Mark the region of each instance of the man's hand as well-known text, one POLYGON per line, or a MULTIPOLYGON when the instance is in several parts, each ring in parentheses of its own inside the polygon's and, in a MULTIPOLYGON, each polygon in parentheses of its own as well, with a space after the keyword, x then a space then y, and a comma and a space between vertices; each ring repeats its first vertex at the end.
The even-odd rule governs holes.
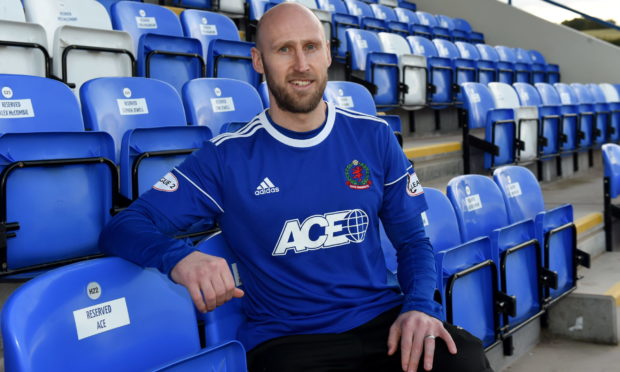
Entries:
POLYGON ((388 338, 388 355, 393 355, 396 351, 400 340, 401 354, 401 360, 403 371, 412 372, 417 371, 418 366, 423 349, 424 351, 424 369, 428 371, 432 369, 435 346, 435 338, 441 338, 446 344, 450 353, 457 354, 457 348, 450 334, 443 326, 442 321, 417 311, 410 311, 400 314, 391 327, 388 338))
POLYGON ((204 312, 211 311, 233 298, 241 298, 244 294, 243 290, 236 288, 233 278, 228 265, 225 259, 219 257, 208 255, 198 251, 194 251, 179 261, 171 271, 171 278, 177 283, 181 284, 187 288, 194 303, 199 311, 204 312))

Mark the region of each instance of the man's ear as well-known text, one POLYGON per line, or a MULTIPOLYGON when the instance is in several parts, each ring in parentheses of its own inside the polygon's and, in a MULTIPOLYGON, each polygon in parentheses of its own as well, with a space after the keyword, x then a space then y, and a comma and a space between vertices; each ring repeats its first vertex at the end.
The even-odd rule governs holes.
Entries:
POLYGON ((255 70, 260 74, 264 74, 264 70, 262 58, 260 51, 255 47, 251 48, 252 64, 255 70))

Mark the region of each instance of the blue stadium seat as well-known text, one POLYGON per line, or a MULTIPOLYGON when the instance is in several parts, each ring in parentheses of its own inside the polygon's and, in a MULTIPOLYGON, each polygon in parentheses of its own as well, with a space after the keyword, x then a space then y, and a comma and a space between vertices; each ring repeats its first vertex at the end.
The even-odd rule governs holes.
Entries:
POLYGON ((535 222, 536 236, 542 247, 541 261, 544 268, 542 272, 546 279, 545 290, 545 304, 548 305, 569 293, 576 288, 577 272, 577 263, 585 264, 589 258, 588 254, 577 249, 576 234, 576 228, 573 222, 573 209, 571 204, 565 204, 548 210, 544 210, 544 201, 540 186, 534 175, 526 168, 518 166, 504 166, 494 171, 494 180, 503 194, 510 223, 515 223, 525 220, 531 220, 535 222))
MULTIPOLYGON (((513 85, 522 106, 532 106, 537 107, 538 111, 539 125, 540 129, 539 134, 540 151, 539 158, 542 159, 558 157, 564 143, 564 135, 562 135, 561 126, 562 122, 560 108, 553 105, 545 105, 538 91, 533 85, 526 83, 514 83, 513 85)), ((557 165, 558 175, 562 175, 561 166, 561 161, 558 160, 557 165)))
POLYGON ((604 221, 605 227, 606 251, 613 251, 613 242, 612 240, 613 232, 612 228, 615 220, 620 219, 620 205, 612 203, 613 199, 620 196, 620 145, 610 143, 602 145, 602 151, 604 174, 604 221))
POLYGON ((395 107, 399 105, 401 92, 399 84, 399 65, 398 56, 392 53, 384 53, 382 47, 379 37, 372 31, 356 29, 348 29, 346 33, 349 55, 346 66, 346 72, 347 80, 356 82, 361 84, 367 86, 373 95, 374 100, 377 107, 395 107))
POLYGON ((593 147, 595 138, 601 134, 595 131, 596 119, 593 105, 586 103, 582 103, 572 86, 564 83, 555 83, 554 87, 557 91, 560 97, 562 104, 567 105, 574 105, 578 108, 579 121, 578 119, 579 131, 583 133, 583 135, 579 144, 580 149, 589 150, 593 147))
POLYGON ((395 8, 394 11, 397 16, 399 21, 409 25, 409 33, 412 35, 421 36, 428 39, 432 39, 433 36, 431 28, 421 23, 415 10, 413 10, 406 8, 395 8))
POLYGON ((440 57, 434 43, 432 41, 420 36, 408 36, 407 39, 411 47, 413 54, 420 55, 426 57, 429 83, 433 86, 428 102, 431 107, 439 109, 453 105, 455 98, 456 86, 454 85, 455 77, 455 72, 452 60, 440 57))
POLYGON ((467 120, 463 123, 463 152, 465 173, 470 173, 470 147, 475 147, 484 151, 484 169, 494 168, 501 165, 514 163, 517 159, 517 125, 514 110, 505 108, 496 108, 492 93, 488 87, 479 83, 464 83, 460 86, 463 91, 463 101, 464 113, 461 120, 467 120), (469 133, 471 129, 484 128, 484 140, 469 133))
POLYGON ((398 0, 397 3, 398 7, 410 10, 415 11, 417 10, 417 6, 413 0, 398 0))
MULTIPOLYGON (((540 136, 542 135, 537 106, 531 106, 521 105, 518 95, 514 88, 510 85, 504 83, 492 82, 487 85, 493 97, 496 108, 506 108, 513 109, 516 123, 517 123, 516 140, 519 144, 517 151, 515 160, 517 163, 535 160, 540 160, 541 155, 540 136)), ((542 179, 542 165, 538 163, 539 175, 539 179, 542 179)))
POLYGON ((188 293, 182 286, 173 284, 167 277, 151 269, 144 269, 116 257, 82 262, 53 270, 30 281, 15 291, 4 306, 2 316, 2 330, 6 371, 81 370, 103 370, 126 371, 157 370, 176 371, 207 370, 246 371, 245 352, 238 342, 232 342, 201 351, 194 308, 188 293))
POLYGON ((480 44, 475 44, 480 56, 480 61, 484 61, 485 70, 479 69, 479 81, 482 83, 486 83, 494 81, 508 82, 511 78, 512 72, 511 68, 507 69, 505 68, 511 66, 500 65, 499 55, 496 50, 491 46, 486 44, 480 44), (503 81, 499 80, 502 75, 503 81))
POLYGON ((225 1, 203 0, 173 0, 171 5, 181 7, 206 10, 226 15, 237 19, 245 16, 245 0, 229 0, 225 1))
POLYGON ((135 77, 137 78, 102 78, 92 80, 83 85, 81 91, 82 107, 86 128, 90 130, 107 132, 112 136, 115 142, 116 153, 114 158, 120 166, 121 178, 120 182, 122 195, 131 200, 136 199, 139 195, 148 190, 159 180, 161 176, 177 165, 190 153, 212 137, 211 132, 206 128, 188 126, 180 96, 172 86, 159 80, 135 77))
MULTIPOLYGON (((324 95, 325 100, 341 107, 371 115, 377 115, 376 108, 371 94, 364 86, 353 82, 345 81, 328 81, 324 95)), ((401 121, 399 115, 381 115, 380 118, 386 121, 393 131, 402 147, 403 142, 401 121)))
MULTIPOLYGON (((124 1, 122 0, 96 0, 100 3, 105 7, 109 15, 110 13, 111 15, 111 9, 112 5, 120 1, 124 1)), ((128 1, 132 1, 143 2, 143 0, 126 0, 128 1)))
POLYGON ((263 81, 260 85, 257 91, 258 91, 260 97, 263 105, 263 108, 266 109, 270 107, 270 100, 267 83, 266 81, 263 81))
POLYGON ((461 234, 462 240, 467 241, 475 238, 487 236, 491 239, 492 256, 499 268, 499 279, 501 291, 516 298, 516 310, 512 315, 505 314, 503 320, 504 330, 510 330, 522 323, 531 321, 542 314, 542 302, 543 290, 539 280, 541 271, 541 259, 540 246, 535 235, 534 221, 528 220, 510 224, 503 197, 498 187, 490 178, 479 175, 466 175, 453 178, 447 185, 447 194, 455 210, 461 234))
POLYGON ((334 60, 345 63, 348 49, 348 46, 345 31, 350 28, 360 28, 358 16, 350 15, 346 6, 343 0, 320 0, 320 5, 321 9, 332 12, 332 38, 331 42, 332 54, 334 60))
POLYGON ((497 270, 491 254, 489 237, 478 238, 462 245, 458 224, 454 210, 448 198, 441 191, 431 188, 425 188, 425 196, 430 209, 423 213, 422 219, 427 233, 435 252, 437 271, 437 283, 444 306, 444 320, 464 328, 481 339, 485 347, 489 347, 497 339, 499 327, 494 298, 497 292, 497 270))
POLYGON ((467 31, 460 28, 463 24, 459 23, 459 27, 457 29, 457 22, 452 18, 448 16, 439 13, 436 17, 441 27, 443 27, 449 30, 452 36, 452 40, 455 42, 460 41, 467 42, 471 41, 469 36, 471 29, 467 31))
POLYGON ((612 84, 604 83, 599 85, 600 91, 602 91, 604 98, 608 104, 610 108, 611 112, 610 127, 610 142, 614 142, 616 143, 620 142, 620 93, 616 90, 612 84))
POLYGON ((0 188, 0 224, 3 230, 0 236, 1 275, 32 271, 33 268, 56 265, 100 254, 97 244, 99 233, 111 216, 110 212, 118 203, 118 175, 114 161, 114 143, 107 133, 85 131, 77 99, 67 86, 55 80, 25 75, 0 75, 0 168, 2 172, 0 188))
POLYGON ((393 9, 385 5, 377 4, 369 4, 373 12, 375 17, 386 22, 388 28, 390 32, 399 34, 405 37, 409 35, 409 27, 408 23, 401 22, 396 14, 393 9))
POLYGON ((599 146, 608 141, 609 137, 609 122, 611 113, 604 97, 600 101, 586 85, 578 83, 569 84, 573 89, 582 109, 593 113, 593 144, 599 146))
POLYGON ((579 108, 575 105, 564 105, 557 91, 551 84, 545 83, 536 83, 535 86, 539 94, 544 106, 554 107, 558 107, 561 115, 560 138, 560 150, 563 154, 574 153, 579 147, 580 139, 583 135, 579 128, 579 108))
MULTIPOLYGON (((247 321, 243 308, 243 299, 238 299, 234 298, 213 311, 199 315, 204 322, 206 347, 210 347, 237 339, 237 331, 247 321)), ((243 289, 243 284, 239 274, 240 271, 238 259, 228 246, 224 238, 219 232, 199 242, 196 248, 202 252, 211 255, 223 258, 226 260, 230 267, 236 286, 243 289)))
MULTIPOLYGON (((472 59, 462 58, 458 48, 450 41, 442 39, 434 39, 433 42, 438 52, 439 57, 450 59, 454 65, 455 73, 454 78, 455 76, 454 84, 460 84, 466 82, 478 82, 478 76, 476 64, 472 59)), ((460 92, 456 95, 457 105, 462 102, 462 98, 460 92)))
POLYGON ((547 82, 547 64, 545 59, 543 55, 539 51, 535 50, 527 50, 519 49, 521 53, 528 53, 531 64, 531 72, 532 84, 538 83, 547 82))
POLYGON ((179 92, 185 82, 194 78, 204 77, 206 73, 205 63, 202 54, 202 46, 199 40, 185 37, 178 17, 170 10, 154 4, 123 1, 112 5, 111 12, 111 18, 114 29, 127 31, 132 35, 138 63, 138 76, 149 77, 165 81, 174 86, 179 92))
POLYGON ((432 33, 432 37, 442 39, 448 40, 452 40, 452 35, 448 29, 440 25, 437 19, 433 14, 426 12, 418 10, 416 13, 421 24, 426 26, 430 28, 432 33))
POLYGON ((211 12, 190 9, 182 12, 180 17, 185 36, 200 40, 202 47, 202 54, 207 62, 207 77, 231 78, 246 81, 257 89, 261 79, 259 74, 253 69, 251 61, 251 49, 255 44, 240 40, 238 29, 232 20, 224 15, 211 12))
POLYGON ((195 79, 185 84, 183 88, 183 100, 188 121, 192 125, 208 127, 215 137, 224 132, 221 127, 227 123, 238 123, 245 125, 263 110, 263 105, 260 97, 256 90, 249 84, 238 80, 222 78, 205 78, 203 79, 195 79))
POLYGON ((386 21, 382 19, 377 18, 374 13, 369 4, 367 4, 359 0, 345 0, 349 15, 357 16, 359 21, 360 26, 362 29, 369 30, 377 32, 389 32, 390 30, 386 21))
POLYGON ((516 82, 530 82, 529 76, 530 70, 525 70, 523 65, 518 64, 515 52, 513 48, 505 46, 494 46, 497 52, 499 57, 498 67, 499 71, 499 81, 509 84, 516 82), (527 79, 522 78, 527 75, 527 79))
POLYGON ((457 48, 460 56, 463 59, 469 60, 474 64, 476 71, 476 77, 475 81, 483 84, 487 84, 497 80, 498 71, 496 63, 482 59, 479 52, 478 48, 474 45, 470 43, 461 41, 457 41, 454 43, 457 48))

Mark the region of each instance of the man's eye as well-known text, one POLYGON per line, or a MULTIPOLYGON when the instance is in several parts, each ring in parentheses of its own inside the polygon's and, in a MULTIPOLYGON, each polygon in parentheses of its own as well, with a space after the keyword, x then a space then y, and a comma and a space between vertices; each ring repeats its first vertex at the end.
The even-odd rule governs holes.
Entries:
POLYGON ((289 51, 289 47, 281 47, 279 50, 279 52, 286 53, 289 51))
POLYGON ((314 44, 308 44, 306 47, 306 49, 310 50, 314 50, 316 49, 316 45, 314 44))

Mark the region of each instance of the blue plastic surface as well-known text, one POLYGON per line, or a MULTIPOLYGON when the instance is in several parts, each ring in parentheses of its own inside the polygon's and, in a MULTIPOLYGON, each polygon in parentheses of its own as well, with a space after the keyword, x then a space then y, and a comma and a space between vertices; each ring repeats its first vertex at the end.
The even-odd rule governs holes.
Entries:
POLYGON ((2 328, 4 345, 5 367, 7 371, 58 371, 79 370, 102 371, 134 371, 149 370, 199 352, 200 346, 193 305, 185 288, 174 284, 165 276, 153 270, 146 270, 119 258, 113 257, 87 261, 63 267, 44 274, 30 281, 15 291, 5 305, 2 314, 2 328), (78 315, 82 319, 79 326, 76 320, 78 315))
POLYGON ((561 133, 565 136, 566 141, 559 146, 562 151, 573 151, 578 148, 579 142, 577 138, 578 124, 578 115, 579 111, 577 105, 564 105, 561 100, 559 95, 553 85, 546 83, 536 83, 535 86, 540 95, 543 105, 548 106, 554 106, 559 107, 562 118, 562 129, 561 133))
POLYGON ((452 86, 455 80, 455 72, 454 65, 451 59, 439 57, 435 44, 431 41, 421 36, 408 36, 407 39, 411 47, 413 54, 425 56, 427 59, 428 72, 429 74, 428 79, 431 84, 435 86, 435 92, 430 97, 430 103, 437 108, 442 108, 452 105, 454 98, 452 86))
POLYGON ((185 36, 197 39, 201 42, 203 51, 202 55, 206 57, 207 55, 209 43, 215 39, 222 39, 234 41, 240 41, 239 33, 237 27, 229 17, 218 13, 193 9, 187 9, 180 14, 180 19, 183 30, 185 36))
POLYGON ((604 176, 609 178, 610 182, 610 197, 614 198, 620 195, 620 146, 616 144, 604 144, 602 147, 602 151, 604 171, 604 176))
POLYGON ((248 122, 263 110, 261 98, 253 87, 244 81, 222 78, 206 78, 202 79, 194 79, 183 86, 183 99, 188 120, 192 125, 205 126, 209 128, 214 135, 220 134, 223 123, 232 122, 248 122))
POLYGON ((253 69, 251 58, 251 49, 256 44, 248 42, 220 39, 216 39, 209 42, 208 51, 206 56, 207 66, 207 77, 230 78, 247 82, 256 89, 257 89, 261 82, 260 75, 253 69))
POLYGON ((326 100, 344 108, 360 112, 371 115, 376 115, 376 108, 371 94, 365 87, 359 84, 347 81, 328 81, 324 95, 326 100))

